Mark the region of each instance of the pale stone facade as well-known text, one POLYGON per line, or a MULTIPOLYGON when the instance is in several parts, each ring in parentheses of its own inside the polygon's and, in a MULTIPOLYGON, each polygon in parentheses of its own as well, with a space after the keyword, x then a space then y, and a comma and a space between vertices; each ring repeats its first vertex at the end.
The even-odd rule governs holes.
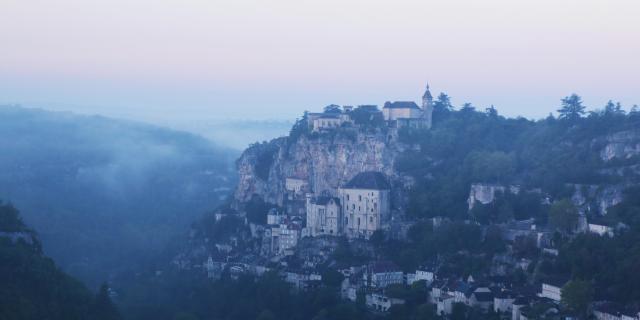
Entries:
POLYGON ((373 293, 365 295, 365 300, 367 307, 379 312, 386 312, 394 305, 403 304, 406 302, 402 299, 392 298, 382 294, 373 293))
POLYGON ((342 226, 341 222, 342 220, 341 208, 339 199, 334 197, 320 197, 314 198, 311 194, 307 194, 306 206, 307 230, 306 229, 307 235, 314 237, 322 235, 337 235, 341 234, 342 226))
POLYGON ((389 229, 390 211, 390 186, 381 172, 364 172, 355 176, 349 183, 338 189, 338 197, 331 197, 325 196, 315 197, 311 194, 306 195, 306 222, 305 235, 314 237, 324 235, 345 235, 350 238, 361 238, 368 239, 376 230, 385 230, 389 229))
POLYGON ((387 102, 383 108, 382 112, 385 120, 388 121, 393 121, 401 119, 413 119, 422 118, 424 112, 413 102, 387 102))
POLYGON ((422 98, 422 104, 420 108, 414 101, 406 101, 386 102, 382 110, 384 118, 390 126, 398 128, 402 127, 425 128, 430 129, 432 124, 433 99, 429 90, 428 84, 426 90, 422 98))
POLYGON ((324 130, 329 130, 341 127, 344 123, 352 123, 351 118, 347 112, 342 112, 338 113, 311 113, 307 115, 307 119, 309 123, 312 132, 318 132, 324 130))
POLYGON ((368 283, 370 287, 377 288, 384 288, 390 285, 395 284, 403 284, 404 280, 403 273, 400 268, 391 262, 387 261, 379 261, 372 263, 367 267, 367 271, 363 275, 363 280, 368 283))
POLYGON ((344 232, 348 238, 361 238, 368 239, 375 231, 388 229, 390 217, 390 187, 384 176, 378 172, 363 172, 354 177, 348 184, 338 190, 340 201, 342 205, 344 232))
POLYGON ((557 302, 561 302, 561 286, 556 285, 548 283, 543 283, 541 293, 538 295, 543 298, 547 298, 557 302))
POLYGON ((290 192, 292 192, 296 194, 298 194, 305 191, 308 185, 306 180, 295 178, 286 178, 285 183, 285 189, 290 192))
POLYGON ((601 236, 605 236, 605 235, 609 236, 613 236, 614 234, 613 228, 609 227, 605 225, 595 224, 588 224, 588 228, 589 232, 597 234, 601 236))

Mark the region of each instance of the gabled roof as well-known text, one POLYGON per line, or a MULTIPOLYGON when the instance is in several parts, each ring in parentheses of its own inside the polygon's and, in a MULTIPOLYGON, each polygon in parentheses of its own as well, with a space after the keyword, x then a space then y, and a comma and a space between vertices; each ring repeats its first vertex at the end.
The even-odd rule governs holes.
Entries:
POLYGON ((401 270, 397 265, 390 261, 386 261, 382 260, 384 261, 378 261, 374 262, 369 265, 369 270, 374 273, 398 272, 402 271, 401 270))
POLYGON ((340 204, 340 202, 339 198, 334 197, 320 196, 315 199, 315 204, 320 205, 327 205, 332 199, 336 204, 340 204))
POLYGON ((423 93, 423 98, 426 99, 431 99, 433 98, 431 94, 429 89, 429 85, 427 85, 426 88, 424 95, 423 93))
POLYGON ((396 101, 392 102, 386 101, 383 108, 392 109, 420 109, 416 103, 412 101, 396 101))
POLYGON ((493 294, 490 292, 475 292, 471 295, 475 296, 476 301, 481 302, 486 302, 493 301, 493 294))
POLYGON ((545 284, 561 288, 568 283, 570 279, 567 277, 557 276, 555 277, 550 277, 541 282, 543 283, 541 284, 545 284))
POLYGON ((346 189, 359 189, 382 190, 387 190, 391 189, 390 185, 385 176, 380 172, 370 171, 366 171, 358 174, 349 181, 346 185, 341 188, 346 189))

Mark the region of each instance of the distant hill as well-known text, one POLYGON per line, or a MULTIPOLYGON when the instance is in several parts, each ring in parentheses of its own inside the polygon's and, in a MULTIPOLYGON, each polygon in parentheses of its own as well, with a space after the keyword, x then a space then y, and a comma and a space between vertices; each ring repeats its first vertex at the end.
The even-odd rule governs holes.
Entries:
POLYGON ((16 107, 0 107, 0 199, 11 202, 21 208, 25 219, 41 236, 45 252, 52 257, 66 270, 94 286, 115 272, 129 267, 152 256, 165 247, 172 238, 184 231, 189 223, 224 200, 236 180, 232 162, 236 154, 233 150, 218 147, 205 139, 188 133, 170 130, 149 125, 94 116, 85 116, 16 107))

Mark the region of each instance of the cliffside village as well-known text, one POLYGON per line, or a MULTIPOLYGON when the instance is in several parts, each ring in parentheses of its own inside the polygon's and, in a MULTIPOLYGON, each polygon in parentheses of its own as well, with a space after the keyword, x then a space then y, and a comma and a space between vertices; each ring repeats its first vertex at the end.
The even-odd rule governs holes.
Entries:
MULTIPOLYGON (((278 271, 286 282, 299 290, 309 290, 320 285, 323 279, 317 267, 328 262, 330 267, 344 276, 341 286, 341 298, 355 302, 360 297, 372 312, 387 312, 392 306, 406 303, 403 299, 389 296, 386 289, 392 285, 425 286, 428 300, 436 306, 438 315, 450 315, 456 303, 500 314, 502 319, 523 320, 540 318, 540 315, 561 319, 572 319, 572 315, 560 313, 561 289, 569 279, 557 279, 530 286, 513 285, 506 271, 516 269, 527 270, 533 261, 526 259, 518 259, 508 253, 496 255, 492 260, 491 274, 475 279, 471 276, 442 274, 436 261, 408 272, 402 270, 391 261, 379 260, 360 265, 344 265, 330 261, 330 256, 340 238, 365 245, 380 231, 388 236, 404 239, 412 222, 395 218, 391 200, 393 188, 390 178, 377 171, 354 172, 352 179, 334 190, 312 190, 307 180, 295 176, 283 177, 286 192, 282 206, 268 211, 266 225, 251 224, 251 234, 261 242, 260 254, 248 254, 237 251, 238 236, 215 245, 220 255, 209 257, 200 265, 209 278, 219 279, 225 271, 235 278, 244 273, 261 275, 268 271, 278 271), (305 262, 294 267, 288 264, 288 257, 297 256, 305 262)), ((430 129, 433 109, 433 98, 427 85, 420 106, 410 101, 386 102, 380 111, 388 128, 412 127, 430 129)), ((559 251, 553 246, 552 231, 537 227, 534 219, 520 221, 513 221, 499 226, 504 240, 513 242, 520 238, 532 239, 536 247, 546 255, 557 256, 559 251)), ((311 132, 329 132, 354 121, 350 115, 352 107, 347 106, 328 112, 307 114, 307 123, 311 132)), ((468 201, 469 210, 479 203, 491 204, 499 193, 537 192, 533 190, 522 190, 517 186, 479 184, 471 185, 468 201)), ((594 306, 595 319, 639 320, 640 312, 605 303, 594 306)), ((615 230, 608 226, 587 222, 582 214, 578 231, 592 232, 604 237, 614 236, 615 230)), ((614 197, 602 203, 603 210, 621 200, 614 197)), ((445 222, 446 218, 438 217, 431 220, 435 229, 445 222)), ((218 212, 215 220, 220 220, 232 213, 218 212)), ((577 194, 573 196, 576 203, 584 202, 583 195, 577 194)))

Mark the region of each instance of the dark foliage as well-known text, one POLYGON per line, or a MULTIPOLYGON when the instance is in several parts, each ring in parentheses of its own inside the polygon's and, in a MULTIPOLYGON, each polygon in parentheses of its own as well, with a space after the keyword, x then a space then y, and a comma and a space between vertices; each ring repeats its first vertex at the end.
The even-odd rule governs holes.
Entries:
POLYGON ((58 320, 120 319, 116 317, 102 318, 104 309, 98 307, 107 304, 111 305, 111 314, 117 315, 118 311, 111 302, 109 297, 100 295, 96 298, 92 297, 91 293, 83 284, 62 272, 53 262, 43 254, 36 235, 22 223, 17 210, 10 205, 0 205, 0 231, 5 232, 17 233, 21 236, 12 240, 11 234, 0 236, 0 319, 15 320, 36 320, 47 319, 58 320))

